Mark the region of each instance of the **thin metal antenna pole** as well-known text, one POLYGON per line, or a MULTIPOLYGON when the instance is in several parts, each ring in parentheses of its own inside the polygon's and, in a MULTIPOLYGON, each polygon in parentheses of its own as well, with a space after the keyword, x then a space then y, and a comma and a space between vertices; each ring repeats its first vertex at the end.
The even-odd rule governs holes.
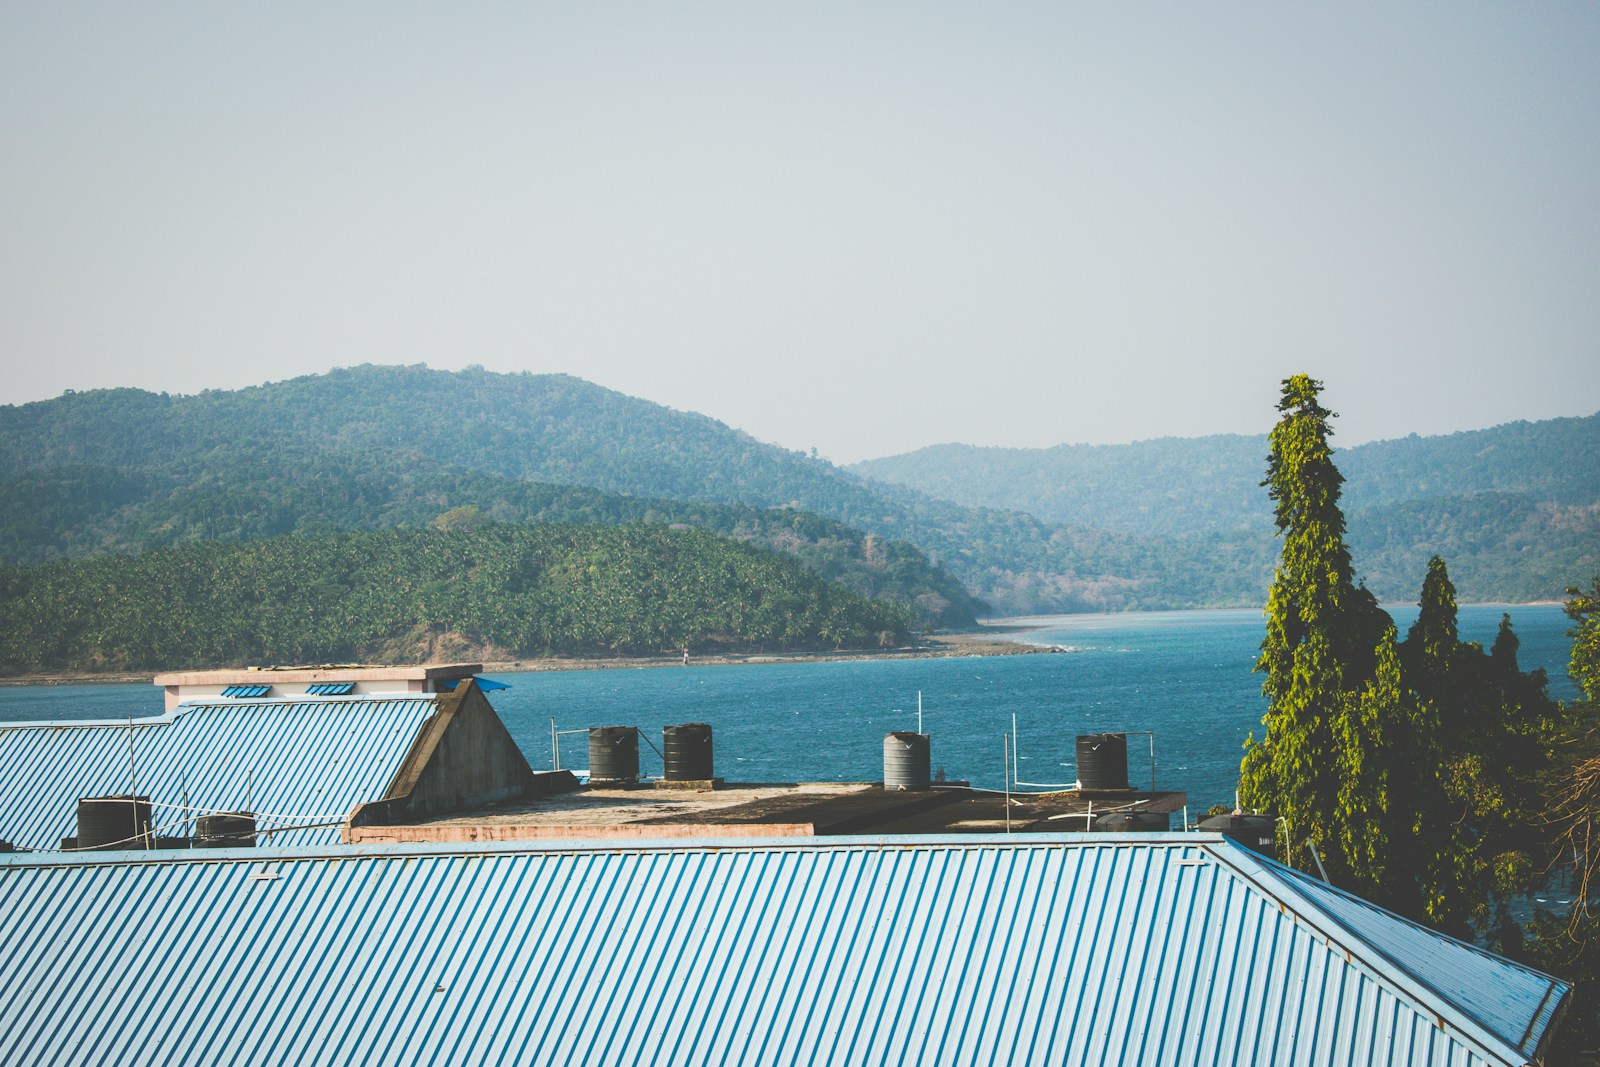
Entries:
POLYGON ((922 692, 920 689, 917 694, 918 734, 924 733, 923 726, 922 692))
POLYGON ((1311 854, 1316 863, 1319 872, 1323 881, 1328 884, 1332 884, 1312 840, 1308 838, 1305 843, 1307 849, 1311 854))
POLYGON ((1017 715, 1013 710, 1012 717, 1012 732, 1013 744, 1010 755, 1011 759, 1012 778, 1020 784, 1019 759, 1020 740, 1017 723, 1017 715))
POLYGON ((1011 813, 1010 809, 1011 799, 1011 760, 1012 754, 1011 739, 1009 735, 1003 735, 1004 750, 1003 755, 1003 771, 1005 775, 1005 794, 1004 798, 1006 833, 1011 835, 1011 813))
POLYGON ((553 770, 560 771, 559 754, 559 747, 555 716, 550 716, 551 732, 552 754, 552 762, 553 770))

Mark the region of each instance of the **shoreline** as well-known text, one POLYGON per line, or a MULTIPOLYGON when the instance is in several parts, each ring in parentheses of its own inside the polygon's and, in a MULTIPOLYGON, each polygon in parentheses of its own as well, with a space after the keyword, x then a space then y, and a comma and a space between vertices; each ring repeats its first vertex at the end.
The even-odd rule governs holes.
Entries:
MULTIPOLYGON (((850 649, 821 651, 736 653, 718 652, 690 656, 690 666, 712 666, 796 662, 824 662, 1062 653, 1067 650, 1051 645, 1037 645, 1018 640, 1013 636, 1047 628, 1030 622, 1011 624, 999 620, 971 629, 924 636, 919 644, 888 649, 850 649)), ((508 660, 480 660, 485 674, 526 673, 581 670, 645 669, 683 666, 681 654, 665 653, 647 656, 597 656, 543 657, 508 660)), ((63 672, 0 678, 0 688, 150 683, 154 672, 63 672)), ((1518 607, 1561 607, 1564 601, 1536 601, 1520 603, 1484 602, 1463 603, 1457 606, 1513 610, 1518 607)), ((1163 612, 1126 612, 1074 613, 1068 617, 1088 618, 1119 617, 1163 612)), ((1411 604, 1380 604, 1386 610, 1412 608, 1411 604)), ((1181 610, 1250 610, 1240 609, 1176 609, 1181 610)))
MULTIPOLYGON (((995 627, 979 632, 968 631, 926 636, 919 644, 888 649, 849 649, 822 651, 691 654, 688 666, 731 666, 753 664, 889 660, 1061 653, 1062 649, 998 637, 998 633, 1023 633, 1034 627, 995 627)), ((645 656, 544 657, 526 659, 482 661, 484 674, 534 673, 581 670, 655 669, 685 666, 680 653, 645 656)), ((58 673, 0 678, 0 688, 75 685, 151 683, 153 675, 147 672, 73 673, 58 673)))

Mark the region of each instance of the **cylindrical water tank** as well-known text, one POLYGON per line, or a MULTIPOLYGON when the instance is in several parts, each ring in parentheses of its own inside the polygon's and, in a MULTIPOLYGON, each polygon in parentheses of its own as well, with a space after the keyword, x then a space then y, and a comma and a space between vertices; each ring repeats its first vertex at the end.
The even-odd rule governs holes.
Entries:
POLYGON ((663 748, 664 778, 669 781, 709 781, 714 777, 712 727, 704 723, 688 723, 663 727, 663 748))
POLYGON ((1093 829, 1098 832, 1170 832, 1170 818, 1168 814, 1145 811, 1130 811, 1105 814, 1096 817, 1093 824, 1093 829))
POLYGON ((254 847, 256 843, 256 821, 254 815, 248 812, 202 814, 196 821, 196 834, 194 846, 206 848, 237 848, 254 847))
POLYGON ((1271 857, 1276 855, 1275 838, 1275 820, 1272 816, 1255 814, 1230 814, 1207 817, 1199 822, 1198 828, 1202 831, 1219 833, 1245 847, 1271 857))
POLYGON ((149 796, 115 795, 80 799, 77 806, 78 848, 99 850, 148 849, 156 847, 151 820, 152 805, 149 796))
POLYGON ((1124 790, 1129 789, 1126 735, 1119 733, 1080 735, 1076 738, 1077 775, 1080 788, 1085 791, 1124 790))
POLYGON ((927 791, 930 787, 930 771, 931 755, 929 735, 912 732, 894 732, 885 736, 883 744, 884 762, 884 775, 883 786, 886 791, 927 791))
POLYGON ((638 781, 639 773, 637 728, 630 726, 593 727, 589 732, 589 779, 591 783, 630 783, 638 781))

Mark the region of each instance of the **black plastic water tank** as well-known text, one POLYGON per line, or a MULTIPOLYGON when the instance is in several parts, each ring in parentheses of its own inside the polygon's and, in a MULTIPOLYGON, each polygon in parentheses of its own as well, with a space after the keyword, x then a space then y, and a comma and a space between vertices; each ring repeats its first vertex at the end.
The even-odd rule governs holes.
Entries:
POLYGON ((888 791, 925 791, 930 789, 931 748, 929 735, 912 732, 894 732, 885 736, 883 744, 884 762, 883 788, 888 791))
POLYGON ((1104 814, 1096 817, 1093 824, 1093 829, 1098 832, 1170 832, 1170 818, 1168 814, 1145 811, 1131 811, 1104 814))
POLYGON ((663 727, 663 748, 664 778, 669 781, 710 781, 714 776, 712 727, 704 723, 688 723, 663 727))
POLYGON ((206 848, 247 848, 256 846, 256 821, 254 815, 248 812, 232 812, 228 813, 215 813, 201 816, 197 819, 194 846, 206 848))
POLYGON ((1219 833, 1245 847, 1270 857, 1275 857, 1275 820, 1272 816, 1255 814, 1229 814, 1208 817, 1199 821, 1198 830, 1219 833))
POLYGON ((1076 738, 1077 777, 1080 788, 1085 791, 1124 790, 1129 789, 1126 735, 1119 733, 1080 735, 1076 738))
POLYGON ((80 799, 77 807, 78 847, 85 849, 108 850, 153 848, 155 844, 151 818, 152 807, 149 796, 115 795, 80 799))
POLYGON ((593 727, 589 732, 589 778, 591 783, 630 783, 638 781, 639 773, 637 728, 630 726, 593 727))

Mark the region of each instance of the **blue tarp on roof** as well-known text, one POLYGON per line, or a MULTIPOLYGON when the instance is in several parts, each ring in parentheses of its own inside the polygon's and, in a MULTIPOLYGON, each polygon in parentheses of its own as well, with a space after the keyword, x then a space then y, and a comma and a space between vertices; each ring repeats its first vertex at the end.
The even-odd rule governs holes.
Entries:
POLYGON ((401 846, 246 852, 0 858, 0 1062, 658 1063, 1351 1064, 1512 1065, 1532 1060, 1568 987, 1557 980, 1414 926, 1208 835, 1045 835, 575 843, 555 846, 401 846))
MULTIPOLYGON (((472 680, 476 682, 480 691, 487 692, 509 689, 512 685, 475 676, 472 680)), ((453 680, 439 680, 435 683, 440 690, 453 691, 457 683, 453 680)))
MULTIPOLYGON (((198 809, 259 812, 261 830, 342 820, 356 805, 382 797, 424 720, 436 710, 436 697, 334 701, 232 702, 183 704, 159 718, 116 722, 21 723, 0 727, 0 839, 24 848, 53 848, 76 831, 76 805, 79 798, 135 792, 152 797, 158 833, 179 833, 183 799, 198 809)), ((267 839, 284 846, 338 842, 337 825, 275 833, 267 839)))

